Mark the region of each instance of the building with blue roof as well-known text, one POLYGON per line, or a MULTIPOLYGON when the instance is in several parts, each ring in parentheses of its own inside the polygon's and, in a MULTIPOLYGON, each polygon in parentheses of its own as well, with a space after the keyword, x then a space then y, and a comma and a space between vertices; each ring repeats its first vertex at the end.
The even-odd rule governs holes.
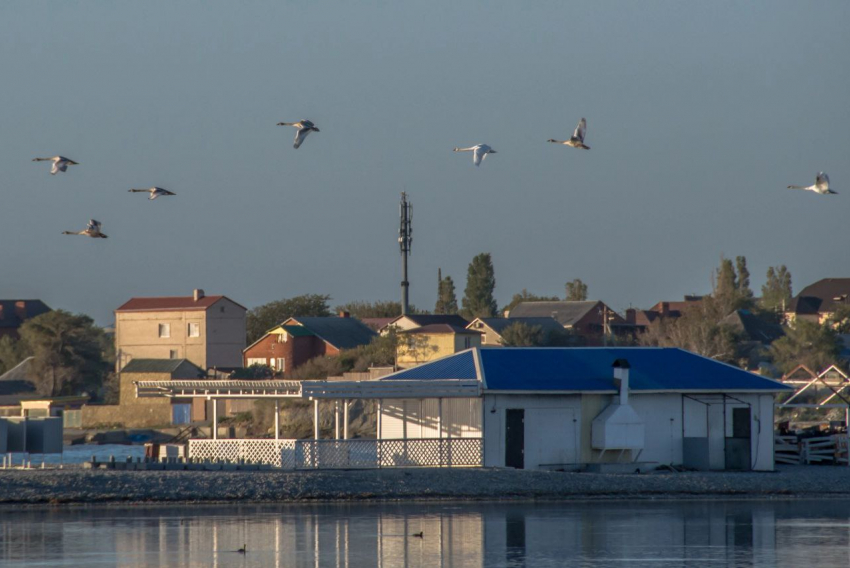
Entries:
POLYGON ((380 399, 379 439, 481 438, 484 466, 552 469, 613 468, 616 463, 647 469, 658 465, 683 465, 700 469, 773 470, 773 397, 790 387, 738 368, 676 348, 474 348, 369 382, 370 397, 380 399), (410 397, 398 398, 403 386, 410 390, 410 397), (392 397, 381 397, 382 382, 392 397))

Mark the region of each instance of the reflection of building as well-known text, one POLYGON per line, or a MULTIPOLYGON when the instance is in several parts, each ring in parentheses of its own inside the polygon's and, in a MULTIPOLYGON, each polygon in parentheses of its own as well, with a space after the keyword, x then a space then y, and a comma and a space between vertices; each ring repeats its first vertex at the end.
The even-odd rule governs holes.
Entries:
POLYGON ((844 502, 821 500, 815 502, 698 500, 657 502, 648 500, 553 503, 492 503, 342 504, 271 506, 142 507, 130 515, 117 515, 108 509, 67 509, 21 512, 0 516, 0 562, 50 564, 72 555, 77 565, 103 563, 120 566, 163 565, 226 567, 239 564, 277 568, 355 567, 370 566, 381 568, 451 566, 473 567, 508 566, 658 565, 685 566, 748 566, 766 568, 784 564, 797 566, 814 557, 829 565, 845 561, 850 538, 845 527, 849 517, 844 502), (234 552, 246 545, 246 557, 234 552))
POLYGON ((187 359, 204 370, 214 367, 234 368, 242 366, 242 351, 245 345, 246 333, 246 309, 225 296, 206 296, 203 290, 194 290, 193 296, 177 297, 132 298, 115 311, 116 372, 120 370, 134 358, 159 359, 187 359))

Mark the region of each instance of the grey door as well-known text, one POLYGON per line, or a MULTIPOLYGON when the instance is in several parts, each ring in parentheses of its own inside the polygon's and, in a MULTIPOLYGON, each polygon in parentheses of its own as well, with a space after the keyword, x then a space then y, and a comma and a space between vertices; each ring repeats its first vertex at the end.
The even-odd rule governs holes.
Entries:
POLYGON ((751 470, 751 412, 749 407, 732 409, 732 436, 726 438, 725 452, 726 464, 726 469, 733 470, 751 470))
POLYGON ((520 469, 524 469, 524 409, 506 409, 505 436, 505 466, 520 469))

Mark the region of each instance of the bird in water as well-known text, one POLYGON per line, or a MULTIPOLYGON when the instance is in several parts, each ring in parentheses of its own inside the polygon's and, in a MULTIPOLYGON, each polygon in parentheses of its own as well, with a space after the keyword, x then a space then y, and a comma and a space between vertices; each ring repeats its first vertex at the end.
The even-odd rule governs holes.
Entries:
POLYGON ((566 145, 573 147, 589 150, 591 148, 583 143, 586 135, 586 122, 585 118, 581 118, 573 134, 569 140, 561 141, 553 139, 549 139, 548 142, 566 145))
POLYGON ((424 534, 423 532, 419 532, 411 535, 412 537, 417 538, 424 538, 424 534))
POLYGON ((79 165, 78 163, 63 156, 53 156, 55 157, 35 158, 31 161, 39 162, 40 161, 53 161, 50 174, 54 175, 59 172, 66 172, 68 165, 79 165))
POLYGON ((839 192, 834 191, 829 188, 829 178, 827 174, 823 172, 819 172, 816 177, 816 181, 814 185, 808 186, 803 186, 789 185, 788 188, 793 189, 807 190, 815 192, 822 195, 832 194, 836 194, 839 192))
POLYGON ((127 191, 132 192, 137 192, 150 193, 148 200, 153 200, 161 196, 172 196, 177 194, 163 188, 157 187, 152 187, 148 189, 131 189, 127 191))
POLYGON ((247 550, 247 545, 243 543, 243 547, 237 550, 236 552, 240 554, 246 554, 247 550))
POLYGON ((281 126, 294 126, 297 130, 293 145, 295 149, 299 148, 308 134, 311 132, 319 132, 320 130, 309 120, 302 120, 298 122, 281 122, 276 125, 281 126))
POLYGON ((101 232, 102 223, 93 219, 88 222, 86 229, 77 232, 69 231, 63 231, 62 234, 71 235, 78 235, 87 236, 93 238, 109 238, 101 232))
POLYGON ((478 167, 488 154, 498 153, 488 145, 484 144, 479 144, 471 147, 463 148, 455 147, 453 151, 456 152, 461 152, 472 151, 474 164, 478 167))

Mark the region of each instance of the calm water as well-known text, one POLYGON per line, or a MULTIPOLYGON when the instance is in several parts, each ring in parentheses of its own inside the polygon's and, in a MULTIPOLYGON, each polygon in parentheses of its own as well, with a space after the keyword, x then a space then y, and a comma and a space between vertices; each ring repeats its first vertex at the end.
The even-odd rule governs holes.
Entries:
POLYGON ((72 509, 16 511, 0 508, 0 566, 259 566, 263 567, 530 566, 790 566, 850 566, 850 500, 766 501, 711 501, 482 504, 478 503, 377 505, 373 504, 265 506, 192 506, 72 509), (247 543, 247 555, 234 552, 247 543), (422 531, 423 538, 411 536, 422 531))

